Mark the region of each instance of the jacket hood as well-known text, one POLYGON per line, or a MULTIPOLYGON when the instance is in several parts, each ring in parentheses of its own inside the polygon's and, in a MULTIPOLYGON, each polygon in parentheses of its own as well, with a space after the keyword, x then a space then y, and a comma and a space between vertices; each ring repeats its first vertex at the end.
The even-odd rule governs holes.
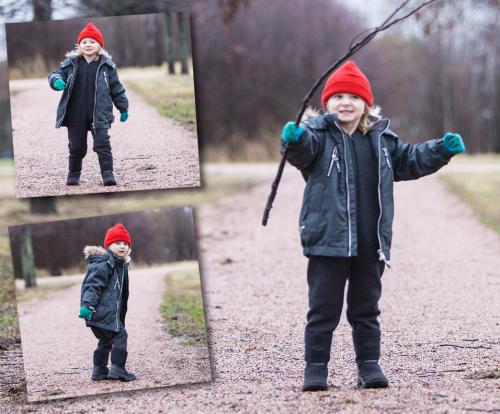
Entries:
MULTIPOLYGON (((83 253, 86 260, 90 260, 94 259, 99 261, 104 260, 108 260, 113 255, 107 250, 101 246, 94 246, 88 245, 83 249, 83 253)), ((130 252, 131 254, 131 249, 129 249, 129 253, 125 258, 125 263, 130 263, 131 259, 130 252)))
MULTIPOLYGON (((70 64, 76 60, 79 56, 78 51, 74 50, 69 52, 65 55, 66 57, 61 63, 62 66, 66 66, 70 64)), ((111 56, 107 51, 103 50, 103 53, 100 55, 103 60, 104 58, 104 64, 107 64, 113 68, 116 68, 116 64, 113 61, 111 56)))

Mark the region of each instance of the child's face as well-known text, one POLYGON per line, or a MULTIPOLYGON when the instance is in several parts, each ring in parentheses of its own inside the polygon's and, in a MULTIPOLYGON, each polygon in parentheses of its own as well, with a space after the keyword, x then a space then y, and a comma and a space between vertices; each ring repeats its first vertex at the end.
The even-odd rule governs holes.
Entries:
POLYGON ((336 113, 340 122, 344 124, 353 124, 358 125, 365 109, 365 103, 363 99, 355 95, 346 93, 339 93, 332 96, 327 103, 327 111, 331 113, 336 113))
POLYGON ((82 51, 85 56, 90 57, 97 55, 98 52, 100 48, 100 44, 94 39, 89 37, 82 39, 79 45, 82 51))
POLYGON ((124 257, 128 254, 129 250, 129 246, 128 243, 122 241, 118 241, 118 242, 111 243, 108 247, 108 249, 112 251, 115 254, 120 257, 124 257))

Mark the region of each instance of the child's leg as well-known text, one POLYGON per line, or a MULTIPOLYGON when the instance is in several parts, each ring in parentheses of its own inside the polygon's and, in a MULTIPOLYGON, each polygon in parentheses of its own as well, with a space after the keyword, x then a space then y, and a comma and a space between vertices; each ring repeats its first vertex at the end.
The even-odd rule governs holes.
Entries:
POLYGON ((69 162, 68 185, 78 185, 82 166, 82 161, 87 152, 87 130, 83 127, 68 127, 68 138, 69 162))
POLYGON ((109 331, 99 328, 95 327, 91 327, 93 334, 99 339, 97 347, 93 354, 93 363, 92 380, 100 380, 107 379, 108 374, 108 370, 107 366, 112 346, 112 342, 111 340, 113 332, 109 331))
POLYGON ((110 142, 110 137, 108 134, 108 129, 100 128, 100 129, 91 130, 94 142, 93 146, 93 150, 97 153, 102 176, 104 185, 117 185, 113 173, 113 160, 110 142))
POLYGON ((113 341, 113 347, 111 353, 111 361, 112 365, 108 374, 108 378, 113 379, 124 381, 132 381, 136 379, 136 376, 125 369, 125 365, 128 357, 127 346, 128 335, 126 331, 124 326, 122 324, 120 331, 114 336, 113 341))
POLYGON ((352 334, 358 369, 358 387, 369 388, 387 387, 388 382, 378 363, 380 356, 380 326, 377 319, 380 314, 378 304, 381 294, 381 279, 384 269, 384 262, 379 261, 375 254, 357 256, 353 259, 351 275, 349 279, 349 284, 347 298, 347 318, 353 330, 352 334))
POLYGON ((307 324, 305 330, 305 361, 310 362, 329 362, 332 334, 339 322, 342 310, 345 284, 350 269, 350 258, 345 258, 310 256, 308 266, 307 277, 309 289, 309 311, 307 315, 307 324))

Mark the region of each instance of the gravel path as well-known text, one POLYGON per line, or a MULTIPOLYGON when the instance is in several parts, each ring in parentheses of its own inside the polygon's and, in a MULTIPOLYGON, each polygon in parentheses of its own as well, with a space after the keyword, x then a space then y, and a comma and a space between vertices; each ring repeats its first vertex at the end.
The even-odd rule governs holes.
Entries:
POLYGON ((94 382, 90 380, 92 365, 92 353, 98 343, 92 333, 77 316, 79 305, 81 283, 28 302, 21 302, 18 307, 19 311, 22 343, 29 401, 34 401, 118 391, 149 388, 170 385, 210 381, 210 367, 207 344, 189 346, 183 345, 166 334, 159 308, 163 300, 166 273, 180 266, 166 266, 160 268, 130 269, 130 294, 126 325, 129 336, 129 359, 126 367, 139 378, 133 382, 109 381, 94 382))
MULTIPOLYGON (((155 108, 148 105, 143 98, 128 88, 127 93, 130 103, 130 118, 124 123, 115 121, 109 131, 113 151, 115 175, 118 183, 117 187, 103 187, 97 157, 92 150, 92 136, 88 133, 88 151, 83 163, 81 186, 71 187, 65 185, 68 165, 68 141, 66 128, 55 129, 55 114, 60 94, 50 89, 45 79, 10 82, 14 151, 15 157, 16 197, 32 197, 159 189, 200 186, 198 151, 196 135, 167 118, 160 116, 155 108)), ((115 117, 119 119, 119 115, 115 109, 115 117)))
POLYGON ((330 366, 329 391, 319 393, 300 393, 303 364, 303 334, 306 310, 306 259, 302 257, 296 225, 303 184, 299 173, 287 165, 267 229, 260 226, 261 214, 272 182, 201 208, 197 215, 202 261, 202 271, 215 381, 209 384, 57 402, 36 406, 37 411, 43 413, 92 413, 101 411, 112 405, 112 412, 132 413, 141 412, 209 413, 230 412, 258 413, 271 412, 308 413, 453 413, 500 412, 500 379, 467 379, 471 375, 499 368, 500 262, 500 236, 479 224, 468 209, 433 176, 416 181, 396 184, 396 215, 392 267, 383 276, 384 290, 381 303, 383 337, 381 362, 392 386, 385 390, 356 390, 354 356, 349 328, 344 315, 335 336, 330 366))

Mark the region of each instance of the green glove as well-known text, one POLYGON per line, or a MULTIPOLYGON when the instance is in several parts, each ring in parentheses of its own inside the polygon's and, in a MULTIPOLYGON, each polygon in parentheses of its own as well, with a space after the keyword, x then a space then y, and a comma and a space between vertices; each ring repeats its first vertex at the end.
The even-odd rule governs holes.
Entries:
POLYGON ((60 79, 57 79, 54 83, 54 88, 59 91, 63 90, 64 89, 66 84, 65 84, 64 80, 60 79))
POLYGON ((80 309, 79 318, 83 318, 87 320, 90 320, 92 315, 92 311, 86 307, 81 307, 80 309))
POLYGON ((291 142, 297 142, 300 138, 304 131, 304 127, 300 126, 296 127, 295 122, 288 122, 283 128, 281 137, 282 141, 286 143, 291 142))
POLYGON ((120 118, 120 122, 125 122, 128 118, 128 112, 123 112, 122 114, 121 112, 120 118))
POLYGON ((452 154, 456 154, 461 153, 465 151, 465 146, 463 141, 460 135, 449 132, 447 132, 443 138, 443 144, 446 150, 452 154))

